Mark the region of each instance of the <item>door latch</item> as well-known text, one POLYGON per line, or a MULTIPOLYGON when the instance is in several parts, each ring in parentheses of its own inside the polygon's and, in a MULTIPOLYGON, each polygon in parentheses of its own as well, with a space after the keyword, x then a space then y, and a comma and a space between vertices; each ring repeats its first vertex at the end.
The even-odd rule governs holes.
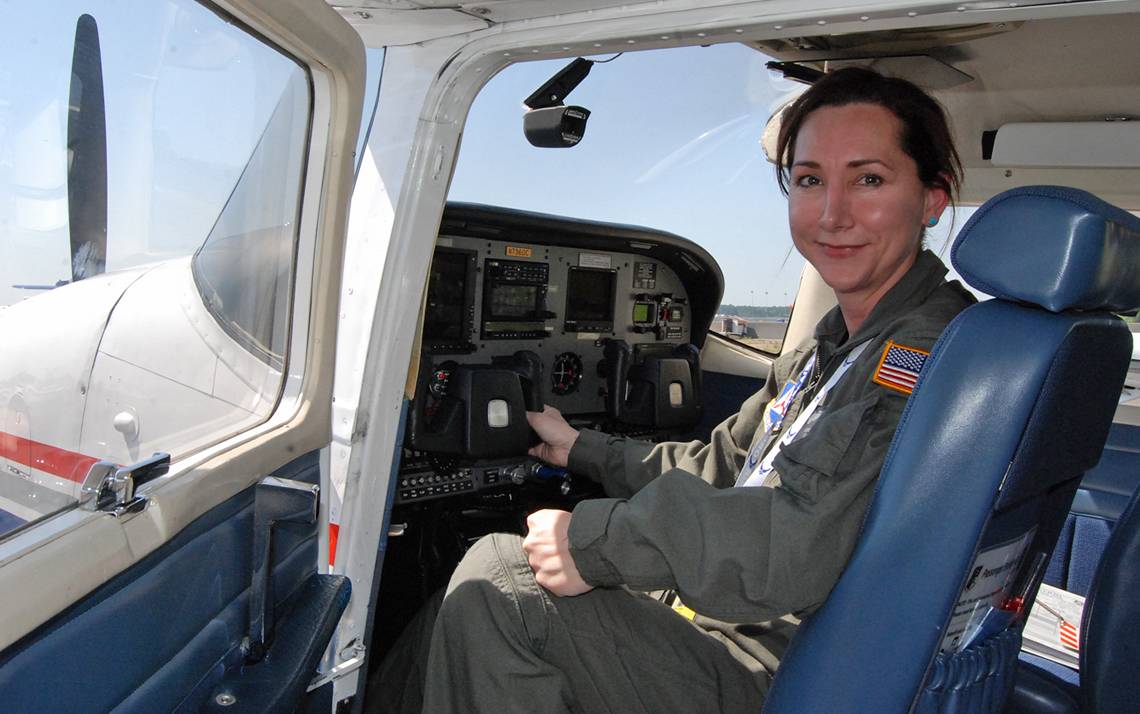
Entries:
POLYGON ((146 507, 148 497, 137 495, 137 488, 168 473, 171 458, 169 453, 157 452, 148 458, 129 466, 121 467, 109 461, 99 461, 92 465, 83 483, 79 505, 86 510, 110 513, 118 517, 139 513, 146 507))

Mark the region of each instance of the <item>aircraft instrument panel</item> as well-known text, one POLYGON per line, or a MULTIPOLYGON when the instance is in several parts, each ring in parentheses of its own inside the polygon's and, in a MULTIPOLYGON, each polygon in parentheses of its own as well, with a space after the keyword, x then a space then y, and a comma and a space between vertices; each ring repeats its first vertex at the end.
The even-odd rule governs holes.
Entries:
POLYGON ((638 228, 556 218, 487 207, 450 204, 442 224, 430 270, 422 334, 420 375, 408 430, 410 451, 402 467, 397 499, 404 502, 454 495, 524 481, 535 465, 521 461, 533 439, 524 414, 550 404, 578 423, 652 437, 692 424, 699 415, 699 349, 720 299, 721 277, 715 262, 696 246, 676 236, 638 228))

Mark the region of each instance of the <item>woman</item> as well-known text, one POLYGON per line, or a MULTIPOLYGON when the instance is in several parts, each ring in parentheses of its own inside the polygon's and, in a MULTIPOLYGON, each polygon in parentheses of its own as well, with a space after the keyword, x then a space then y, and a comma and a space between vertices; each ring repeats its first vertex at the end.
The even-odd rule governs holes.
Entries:
POLYGON ((960 183, 961 167, 941 108, 914 85, 858 68, 825 75, 786 112, 778 144, 780 185, 788 197, 791 233, 796 247, 835 291, 838 304, 816 327, 814 338, 777 361, 764 388, 714 431, 709 442, 650 444, 571 428, 552 407, 529 418, 544 442, 531 453, 602 483, 609 498, 581 502, 572 513, 548 510, 531 514, 526 540, 500 533, 479 541, 459 565, 437 617, 426 668, 425 711, 757 711, 799 616, 822 604, 852 551, 893 433, 923 361, 945 325, 973 299, 960 285, 944 282, 945 266, 921 245, 926 227, 935 225, 960 183), (654 598, 624 588, 677 591, 686 617, 654 598))

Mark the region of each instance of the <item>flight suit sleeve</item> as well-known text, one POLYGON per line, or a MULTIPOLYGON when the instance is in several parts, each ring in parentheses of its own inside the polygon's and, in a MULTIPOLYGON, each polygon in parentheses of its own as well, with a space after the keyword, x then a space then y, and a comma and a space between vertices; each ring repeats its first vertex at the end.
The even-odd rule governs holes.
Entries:
POLYGON ((656 477, 671 469, 677 469, 699 477, 715 487, 730 487, 745 460, 750 443, 759 423, 762 408, 769 398, 765 389, 761 390, 744 402, 739 412, 731 416, 714 429, 707 444, 699 441, 653 443, 587 430, 582 431, 568 458, 568 468, 573 473, 583 475, 602 484, 607 494, 616 497, 628 497, 638 492, 656 477))
MULTIPOLYGON (((757 622, 790 613, 805 614, 823 603, 849 559, 907 396, 873 383, 864 372, 858 396, 824 410, 807 433, 781 450, 773 464, 779 476, 779 486, 718 489, 675 468, 644 486, 634 497, 583 501, 574 509, 569 532, 571 553, 582 577, 593 586, 627 585, 640 589, 676 588, 684 602, 698 613, 730 622, 757 622)), ((928 341, 908 340, 908 344, 932 344, 936 335, 928 341)))
POLYGON ((699 441, 652 443, 583 429, 568 456, 568 468, 573 473, 585 476, 603 485, 608 496, 627 499, 667 470, 677 469, 698 477, 714 487, 725 488, 734 484, 761 421, 763 407, 775 394, 779 379, 789 371, 791 363, 802 356, 802 349, 777 360, 770 371, 763 387, 744 402, 739 411, 714 428, 707 444, 699 441))

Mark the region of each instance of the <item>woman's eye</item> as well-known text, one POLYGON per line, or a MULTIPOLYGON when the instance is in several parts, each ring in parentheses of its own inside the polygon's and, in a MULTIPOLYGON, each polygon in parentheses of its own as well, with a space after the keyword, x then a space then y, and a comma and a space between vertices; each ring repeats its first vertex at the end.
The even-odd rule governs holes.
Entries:
POLYGON ((883 183, 882 177, 874 174, 867 174, 859 177, 858 183, 862 185, 873 186, 877 186, 883 183))
POLYGON ((818 176, 808 174, 796 178, 795 183, 798 186, 803 187, 807 187, 820 185, 821 182, 818 176))

